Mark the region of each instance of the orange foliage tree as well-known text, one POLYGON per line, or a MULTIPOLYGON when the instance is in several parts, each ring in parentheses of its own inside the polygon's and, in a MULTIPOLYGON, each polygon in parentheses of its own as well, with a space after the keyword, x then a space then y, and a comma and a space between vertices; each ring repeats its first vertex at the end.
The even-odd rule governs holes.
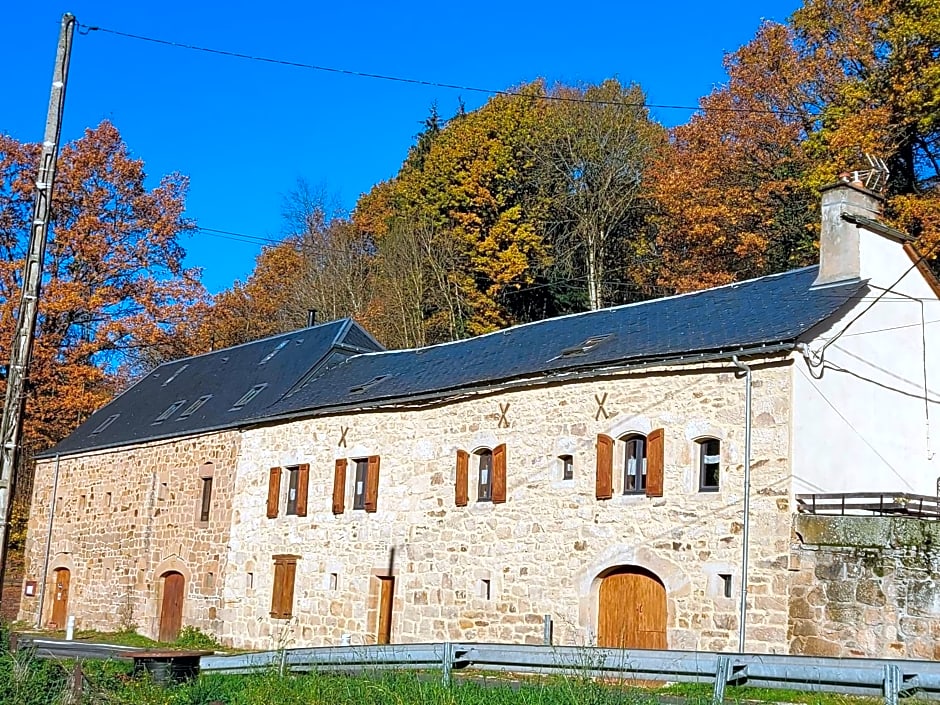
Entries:
MULTIPOLYGON (((29 374, 24 436, 26 450, 44 448, 57 441, 110 398, 126 379, 148 368, 154 355, 185 354, 172 330, 185 321, 190 307, 204 295, 196 270, 185 270, 179 238, 193 227, 183 216, 187 180, 178 174, 167 175, 153 188, 146 187, 143 161, 132 158, 117 129, 107 121, 61 149, 52 206, 52 220, 32 363, 29 374)), ((7 360, 14 327, 14 314, 20 298, 21 272, 28 238, 38 147, 0 134, 0 358, 7 360)))

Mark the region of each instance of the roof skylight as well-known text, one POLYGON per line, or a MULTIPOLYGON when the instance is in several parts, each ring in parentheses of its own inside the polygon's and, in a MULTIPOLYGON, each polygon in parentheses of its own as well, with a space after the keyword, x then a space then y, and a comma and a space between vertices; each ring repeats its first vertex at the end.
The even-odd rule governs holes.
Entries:
POLYGON ((262 391, 268 386, 268 383, 263 383, 254 386, 239 399, 228 411, 234 411, 240 409, 254 399, 262 391))
POLYGON ((190 416, 205 404, 208 400, 212 398, 213 394, 209 394, 200 397, 181 413, 177 420, 181 420, 190 416))
POLYGON ((168 378, 163 382, 162 386, 164 387, 168 385, 176 379, 184 370, 188 368, 189 364, 183 364, 168 378))
POLYGON ((365 383, 350 388, 349 393, 352 394, 359 394, 381 382, 391 376, 386 374, 377 376, 365 383))
POLYGON ((97 435, 103 431, 119 418, 120 414, 115 414, 110 416, 94 430, 92 431, 91 436, 97 435))
POLYGON ((612 334, 608 333, 589 337, 578 345, 566 348, 561 351, 560 357, 570 357, 584 354, 594 349, 603 341, 610 337, 612 334))
POLYGON ((279 352, 290 343, 289 339, 281 342, 268 354, 259 362, 259 365, 263 365, 275 356, 279 352))
POLYGON ((178 400, 172 404, 157 417, 151 425, 157 425, 168 419, 177 411, 186 404, 186 400, 178 400))

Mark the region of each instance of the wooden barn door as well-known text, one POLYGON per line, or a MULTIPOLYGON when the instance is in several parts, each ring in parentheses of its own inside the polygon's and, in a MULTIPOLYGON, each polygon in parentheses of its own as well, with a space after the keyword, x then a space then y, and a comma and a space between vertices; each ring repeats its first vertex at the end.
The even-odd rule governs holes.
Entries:
POLYGON ((605 647, 653 649, 666 649, 666 592, 663 583, 651 573, 637 568, 625 568, 618 570, 603 578, 599 593, 597 645, 605 647))
POLYGON ((379 584, 380 588, 377 644, 391 644, 392 615, 394 591, 394 577, 379 577, 379 584))
POLYGON ((57 629, 61 629, 65 628, 68 614, 68 606, 70 579, 70 571, 65 568, 59 568, 54 573, 54 581, 53 604, 51 621, 57 629))
POLYGON ((160 624, 158 640, 162 642, 173 642, 178 636, 181 628, 184 593, 184 577, 179 572, 168 572, 163 577, 163 595, 160 616, 160 624))

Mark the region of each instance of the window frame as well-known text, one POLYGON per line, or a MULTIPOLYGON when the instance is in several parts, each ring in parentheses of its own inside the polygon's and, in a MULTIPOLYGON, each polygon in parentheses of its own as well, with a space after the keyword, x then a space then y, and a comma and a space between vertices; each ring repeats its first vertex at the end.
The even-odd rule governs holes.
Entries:
POLYGON ((622 495, 645 495, 647 490, 648 450, 648 441, 647 436, 641 433, 630 433, 618 439, 624 444, 623 451, 622 495), (638 473, 631 476, 628 472, 630 460, 636 460, 636 457, 630 458, 631 448, 636 448, 638 444, 642 444, 642 463, 638 473), (628 487, 628 477, 636 477, 639 481, 634 483, 634 487, 628 487))
POLYGON ((356 464, 353 475, 353 498, 352 509, 365 511, 366 489, 368 482, 368 458, 355 458, 351 461, 356 464))
POLYGON ((481 448, 473 452, 477 459, 477 502, 493 502, 493 474, 494 468, 493 451, 488 448, 481 448), (484 469, 486 473, 484 480, 484 469), (485 463, 483 459, 487 459, 485 463))
POLYGON ((698 492, 719 492, 721 488, 720 485, 721 463, 721 440, 714 437, 706 437, 697 439, 699 463, 699 469, 698 492), (708 453, 709 445, 713 443, 717 444, 716 453, 708 453), (714 474, 714 484, 708 482, 708 481, 713 468, 714 474), (705 458, 717 458, 717 461, 707 463, 705 458))
POLYGON ((570 481, 574 479, 574 459, 572 454, 564 454, 557 456, 561 466, 561 481, 570 481))
POLYGON ((199 521, 208 523, 211 509, 211 502, 213 482, 213 476, 210 475, 201 477, 202 485, 202 490, 200 506, 200 514, 199 521))
POLYGON ((292 465, 284 468, 287 474, 287 491, 285 505, 285 515, 297 515, 297 505, 299 489, 299 481, 300 469, 299 465, 292 465))

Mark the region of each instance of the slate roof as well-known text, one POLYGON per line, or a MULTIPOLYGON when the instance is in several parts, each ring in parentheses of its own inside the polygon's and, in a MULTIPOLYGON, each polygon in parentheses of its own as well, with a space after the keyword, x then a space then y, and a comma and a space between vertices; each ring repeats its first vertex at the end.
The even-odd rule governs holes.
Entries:
POLYGON ((411 350, 385 351, 363 328, 346 319, 163 365, 99 411, 62 442, 41 456, 73 453, 254 424, 272 420, 429 399, 441 399, 493 385, 649 363, 682 361, 709 355, 754 352, 766 347, 791 345, 867 289, 863 280, 813 289, 818 265, 698 292, 529 323, 479 337, 411 350), (267 384, 254 399, 237 409, 232 409, 245 393, 260 384, 267 384), (210 400, 187 416, 188 408, 202 396, 212 394, 210 400), (158 415, 173 408, 166 420, 157 422, 158 415))
POLYGON ((371 335, 349 318, 335 321, 161 365, 94 414, 58 445, 42 453, 40 457, 113 447, 240 426, 308 377, 352 355, 384 349, 371 335), (239 407, 238 403, 254 388, 257 395, 239 407))
POLYGON ((528 378, 538 379, 571 372, 667 360, 703 354, 749 350, 763 346, 791 344, 810 329, 832 315, 866 287, 863 281, 816 289, 811 288, 818 271, 818 265, 698 292, 540 321, 465 340, 417 349, 354 356, 314 377, 282 399, 257 414, 257 421, 350 408, 364 408, 425 398, 440 398, 490 385, 528 378))

